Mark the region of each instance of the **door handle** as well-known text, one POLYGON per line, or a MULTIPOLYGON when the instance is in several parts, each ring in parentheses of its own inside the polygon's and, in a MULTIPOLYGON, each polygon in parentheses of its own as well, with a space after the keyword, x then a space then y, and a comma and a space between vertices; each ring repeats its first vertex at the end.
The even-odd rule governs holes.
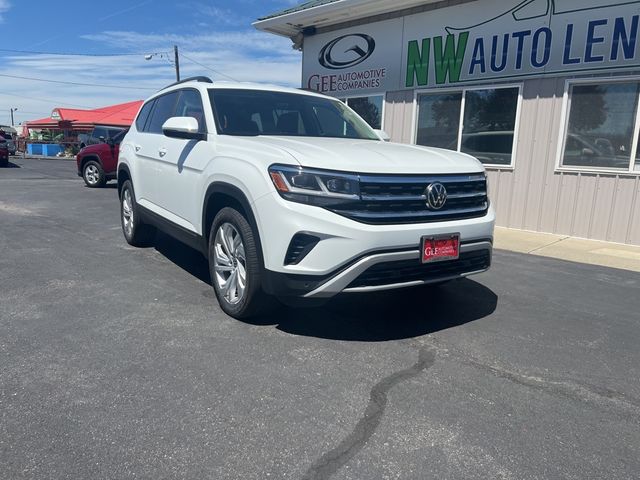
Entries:
POLYGON ((160 157, 164 157, 167 153, 167 149, 165 148, 160 148, 158 151, 160 157))
POLYGON ((139 152, 141 148, 141 146, 137 145, 134 146, 136 152, 139 152))

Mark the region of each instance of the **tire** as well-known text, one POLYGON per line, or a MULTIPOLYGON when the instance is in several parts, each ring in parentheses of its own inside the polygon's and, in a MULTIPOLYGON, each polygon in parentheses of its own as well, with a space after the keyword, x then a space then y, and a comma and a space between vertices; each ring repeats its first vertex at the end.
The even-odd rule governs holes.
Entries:
POLYGON ((209 267, 212 284, 221 309, 230 316, 237 319, 244 319, 257 316, 266 313, 277 305, 274 298, 263 292, 261 280, 262 267, 258 254, 258 241, 251 227, 243 215, 235 209, 227 207, 221 210, 215 217, 210 230, 208 250, 209 258, 209 267))
POLYGON ((106 183, 106 176, 104 171, 102 167, 99 162, 92 160, 85 163, 82 170, 83 178, 87 186, 91 188, 96 188, 103 187, 106 183))
POLYGON ((137 247, 146 247, 151 245, 155 237, 155 228, 142 222, 138 206, 135 199, 135 195, 132 184, 130 180, 126 180, 122 186, 120 198, 121 225, 125 239, 131 245, 137 247))
POLYGON ((8 168, 9 166, 9 162, 8 158, 6 159, 0 160, 0 168, 8 168))

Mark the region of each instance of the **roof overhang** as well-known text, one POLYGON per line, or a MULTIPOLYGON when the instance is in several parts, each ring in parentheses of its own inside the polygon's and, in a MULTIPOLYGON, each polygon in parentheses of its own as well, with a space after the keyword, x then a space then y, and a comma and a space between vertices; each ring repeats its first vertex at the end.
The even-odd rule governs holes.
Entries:
POLYGON ((443 0, 396 0, 392 2, 388 0, 338 0, 338 1, 314 7, 256 21, 252 24, 259 30, 292 38, 307 28, 313 27, 317 28, 328 27, 350 21, 374 16, 404 9, 436 3, 443 0))

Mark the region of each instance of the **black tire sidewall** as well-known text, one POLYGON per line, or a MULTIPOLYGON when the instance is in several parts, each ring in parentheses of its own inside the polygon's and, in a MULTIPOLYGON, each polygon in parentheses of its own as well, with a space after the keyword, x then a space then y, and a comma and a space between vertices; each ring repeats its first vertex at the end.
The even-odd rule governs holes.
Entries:
POLYGON ((96 188, 104 186, 106 182, 105 174, 103 169, 99 162, 94 160, 90 160, 84 164, 82 172, 83 174, 83 179, 86 185, 90 188, 96 188), (97 167, 98 172, 100 176, 98 182, 94 184, 90 184, 87 179, 86 174, 87 169, 91 164, 97 167))
POLYGON ((135 193, 132 185, 130 180, 126 180, 123 185, 121 190, 120 201, 120 217, 123 234, 128 243, 135 244, 136 230, 139 226, 139 218, 138 211, 136 205, 135 193), (126 190, 130 190, 131 197, 133 218, 131 236, 128 236, 125 228, 123 211, 124 195, 126 190))
POLYGON ((257 311, 256 304, 263 293, 261 284, 262 266, 258 252, 259 247, 257 238, 246 218, 238 211, 229 207, 225 207, 215 217, 210 230, 208 248, 210 277, 215 294, 222 310, 229 315, 235 318, 245 318, 257 311), (246 285, 244 297, 236 304, 229 303, 219 292, 215 278, 214 263, 214 246, 217 230, 223 223, 229 223, 234 226, 240 236, 244 246, 246 261, 246 285))

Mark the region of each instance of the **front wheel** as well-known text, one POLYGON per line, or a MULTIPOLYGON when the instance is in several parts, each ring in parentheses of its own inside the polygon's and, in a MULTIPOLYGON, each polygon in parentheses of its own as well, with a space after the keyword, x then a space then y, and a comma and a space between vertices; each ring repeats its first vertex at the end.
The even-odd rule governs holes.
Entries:
POLYGON ((238 319, 248 318, 267 312, 274 304, 274 299, 268 296, 263 292, 261 284, 261 274, 262 268, 258 255, 259 245, 251 227, 242 214, 235 209, 226 207, 222 209, 216 216, 211 227, 208 246, 210 275, 216 296, 222 310, 227 314, 238 319))
POLYGON ((105 173, 102 167, 98 162, 91 160, 86 163, 83 168, 83 178, 87 186, 91 188, 103 187, 106 183, 106 178, 105 173))

